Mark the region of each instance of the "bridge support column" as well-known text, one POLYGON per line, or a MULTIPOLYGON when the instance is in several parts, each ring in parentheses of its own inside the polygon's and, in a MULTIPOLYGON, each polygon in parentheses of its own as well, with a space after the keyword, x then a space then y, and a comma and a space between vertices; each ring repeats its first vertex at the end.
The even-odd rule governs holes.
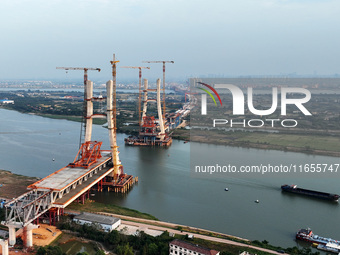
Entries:
POLYGON ((0 244, 2 247, 2 255, 8 255, 9 253, 8 244, 8 240, 6 240, 0 239, 0 244))
POLYGON ((23 235, 24 245, 26 247, 32 247, 33 245, 33 237, 32 230, 40 227, 39 226, 39 225, 30 224, 25 227, 24 228, 23 233, 24 237, 23 235))
POLYGON ((16 233, 15 226, 8 226, 9 230, 9 245, 13 245, 11 246, 15 245, 16 241, 16 233))

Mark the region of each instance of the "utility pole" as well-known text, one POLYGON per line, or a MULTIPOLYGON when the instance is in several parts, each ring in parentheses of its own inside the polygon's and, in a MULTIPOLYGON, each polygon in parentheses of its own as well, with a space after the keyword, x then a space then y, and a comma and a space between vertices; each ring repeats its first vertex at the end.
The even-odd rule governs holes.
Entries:
POLYGON ((165 64, 168 63, 174 63, 174 61, 143 61, 143 63, 163 63, 163 112, 162 116, 164 120, 165 118, 166 109, 165 102, 165 64))
POLYGON ((139 69, 139 91, 138 104, 138 108, 139 124, 139 130, 140 132, 141 124, 141 90, 142 74, 142 69, 150 69, 150 67, 146 67, 138 66, 139 67, 133 66, 124 66, 120 68, 128 68, 135 69, 139 69))

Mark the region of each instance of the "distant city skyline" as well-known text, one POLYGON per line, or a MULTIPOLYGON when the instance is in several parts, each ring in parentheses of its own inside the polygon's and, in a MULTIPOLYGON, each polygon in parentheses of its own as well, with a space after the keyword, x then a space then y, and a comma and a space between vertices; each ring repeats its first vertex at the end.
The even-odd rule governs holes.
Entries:
POLYGON ((61 80, 67 79, 74 80, 81 79, 83 71, 68 71, 56 70, 56 66, 91 67, 98 67, 102 69, 101 73, 89 72, 90 79, 104 81, 111 78, 111 67, 109 62, 114 52, 119 62, 118 67, 118 79, 132 81, 138 78, 138 71, 122 69, 119 66, 151 66, 150 70, 143 70, 143 77, 152 80, 162 77, 162 64, 144 64, 143 60, 174 60, 175 64, 167 64, 166 78, 170 81, 181 80, 191 77, 227 77, 294 74, 303 75, 331 76, 340 72, 339 62, 340 54, 337 48, 340 43, 340 36, 337 32, 339 21, 340 2, 333 0, 311 0, 307 1, 287 0, 215 0, 211 1, 193 0, 146 0, 142 1, 134 0, 119 1, 115 0, 49 0, 2 0, 1 4, 0 17, 2 36, 0 59, 0 80, 12 79, 61 80))

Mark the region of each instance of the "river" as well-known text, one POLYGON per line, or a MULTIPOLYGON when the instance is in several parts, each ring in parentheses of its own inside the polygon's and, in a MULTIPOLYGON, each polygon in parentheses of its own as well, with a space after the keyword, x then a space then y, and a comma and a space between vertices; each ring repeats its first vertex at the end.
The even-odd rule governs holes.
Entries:
MULTIPOLYGON (((139 182, 127 195, 104 192, 96 194, 95 199, 100 202, 117 204, 151 214, 161 220, 213 230, 254 240, 267 240, 272 244, 286 247, 295 245, 294 236, 297 229, 309 227, 316 233, 322 236, 340 239, 340 231, 337 225, 340 219, 340 205, 334 203, 281 193, 279 185, 295 183, 303 187, 336 193, 340 193, 338 175, 334 175, 330 178, 297 177, 293 175, 263 177, 260 175, 250 178, 243 176, 231 176, 223 174, 210 176, 190 174, 190 161, 201 162, 208 154, 210 159, 219 158, 242 159, 243 164, 250 164, 262 158, 273 164, 280 162, 339 162, 336 158, 298 153, 219 146, 200 143, 185 143, 175 140, 170 148, 125 147, 123 141, 126 135, 118 134, 120 156, 125 172, 139 177, 139 182), (195 148, 195 155, 190 154, 190 147, 195 148), (261 203, 253 203, 257 198, 261 203), (224 191, 225 186, 229 188, 228 192, 224 191)), ((31 176, 44 177, 73 161, 78 149, 80 123, 52 119, 0 109, 0 169, 10 170, 14 173, 31 176)), ((93 126, 93 140, 103 141, 102 149, 108 148, 108 130, 100 126, 93 126)))

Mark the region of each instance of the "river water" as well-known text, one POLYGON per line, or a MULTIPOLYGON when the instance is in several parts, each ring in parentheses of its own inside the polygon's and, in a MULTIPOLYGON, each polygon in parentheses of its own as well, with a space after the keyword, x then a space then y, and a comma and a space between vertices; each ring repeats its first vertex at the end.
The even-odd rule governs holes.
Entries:
MULTIPOLYGON (((296 183, 301 186, 329 192, 340 193, 339 182, 339 175, 334 175, 330 178, 297 177, 293 175, 263 177, 259 175, 251 178, 244 176, 213 175, 208 178, 204 175, 194 175, 190 173, 190 147, 195 146, 195 156, 191 155, 191 160, 199 162, 208 154, 213 157, 239 158, 249 164, 263 158, 272 163, 283 162, 339 162, 336 158, 287 152, 228 147, 197 143, 185 143, 175 140, 170 148, 149 148, 124 146, 125 134, 118 134, 120 155, 125 172, 139 177, 139 183, 126 195, 105 192, 96 194, 95 199, 100 202, 116 204, 152 214, 161 220, 213 230, 254 240, 267 240, 272 244, 286 247, 295 245, 294 236, 297 229, 309 227, 316 233, 322 236, 340 239, 338 224, 340 220, 340 205, 333 203, 281 193, 279 185, 296 183), (253 203, 257 198, 261 203, 253 203), (229 188, 228 192, 224 191, 225 186, 229 188)), ((0 169, 10 170, 15 173, 31 176, 44 177, 73 161, 78 149, 80 123, 63 120, 57 120, 0 109, 0 169)), ((109 149, 107 129, 100 126, 93 126, 93 140, 103 141, 103 148, 109 149)))

